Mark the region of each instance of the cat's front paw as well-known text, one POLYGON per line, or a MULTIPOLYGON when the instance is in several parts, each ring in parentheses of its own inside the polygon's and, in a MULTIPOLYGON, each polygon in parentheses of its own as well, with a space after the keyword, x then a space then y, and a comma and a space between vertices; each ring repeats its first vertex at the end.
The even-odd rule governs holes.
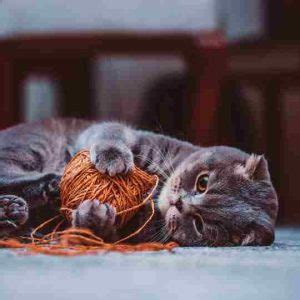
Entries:
POLYGON ((72 224, 74 227, 87 228, 91 230, 96 234, 101 237, 107 240, 113 240, 115 235, 115 225, 116 211, 111 205, 107 204, 102 204, 97 198, 92 200, 86 200, 81 203, 77 209, 73 211, 72 218, 72 224))
POLYGON ((7 235, 16 230, 27 221, 29 213, 28 212, 28 206, 25 200, 19 197, 12 195, 4 195, 0 197, 0 235, 7 235))
POLYGON ((90 153, 92 162, 98 170, 102 173, 106 173, 111 176, 114 176, 118 174, 125 173, 131 170, 134 166, 133 155, 130 149, 125 145, 121 143, 106 143, 102 145, 94 145, 91 149, 90 153))

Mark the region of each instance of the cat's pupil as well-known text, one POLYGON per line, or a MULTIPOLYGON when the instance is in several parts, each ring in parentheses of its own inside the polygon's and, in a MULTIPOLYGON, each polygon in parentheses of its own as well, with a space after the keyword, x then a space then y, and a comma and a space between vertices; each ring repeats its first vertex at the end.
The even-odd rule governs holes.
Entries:
POLYGON ((208 183, 208 178, 209 178, 208 174, 203 174, 205 175, 200 175, 197 181, 197 191, 202 193, 206 191, 208 183))

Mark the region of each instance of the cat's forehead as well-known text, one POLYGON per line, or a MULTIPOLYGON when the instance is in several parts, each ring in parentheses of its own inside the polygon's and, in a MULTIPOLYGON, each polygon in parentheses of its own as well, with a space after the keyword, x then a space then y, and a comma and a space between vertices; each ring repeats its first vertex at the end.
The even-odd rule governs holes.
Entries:
POLYGON ((195 167, 201 167, 207 168, 212 164, 215 159, 212 151, 207 151, 205 152, 201 152, 195 153, 186 161, 184 161, 182 166, 185 171, 190 171, 194 170, 195 167))
POLYGON ((245 163, 249 155, 241 151, 237 151, 235 149, 228 147, 212 147, 214 148, 209 148, 205 151, 202 150, 193 154, 187 162, 186 165, 186 169, 192 170, 195 165, 203 166, 209 169, 212 168, 218 168, 218 167, 222 168, 225 166, 232 166, 245 163))
POLYGON ((224 175, 225 174, 229 175, 234 173, 233 171, 236 166, 244 164, 246 160, 249 155, 241 151, 237 151, 228 147, 212 147, 204 150, 202 149, 199 151, 194 153, 184 160, 176 171, 174 175, 182 177, 193 177, 198 176, 200 172, 206 171, 211 173, 220 174, 224 175))

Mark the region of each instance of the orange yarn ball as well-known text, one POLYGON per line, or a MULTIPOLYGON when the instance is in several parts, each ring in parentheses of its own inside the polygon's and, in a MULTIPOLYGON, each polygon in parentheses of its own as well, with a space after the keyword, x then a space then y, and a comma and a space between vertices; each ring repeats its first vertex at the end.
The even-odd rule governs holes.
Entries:
POLYGON ((82 201, 89 199, 97 199, 102 203, 108 203, 115 207, 117 212, 117 226, 122 227, 136 214, 140 207, 147 203, 157 185, 158 177, 154 175, 150 175, 136 167, 132 171, 127 174, 110 177, 109 175, 103 174, 98 171, 91 162, 89 151, 83 150, 73 157, 66 167, 60 185, 62 206, 61 211, 66 218, 71 222, 71 211, 77 208, 82 201))

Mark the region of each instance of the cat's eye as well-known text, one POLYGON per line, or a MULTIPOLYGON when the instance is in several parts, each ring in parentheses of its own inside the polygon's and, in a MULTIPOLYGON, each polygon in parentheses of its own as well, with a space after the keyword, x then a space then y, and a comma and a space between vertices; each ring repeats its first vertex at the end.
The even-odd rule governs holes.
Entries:
POLYGON ((202 217, 200 215, 196 214, 193 219, 193 224, 196 231, 197 232, 200 234, 203 232, 204 223, 202 217))
POLYGON ((208 174, 202 174, 197 178, 196 187, 197 191, 201 193, 204 193, 207 189, 208 184, 209 176, 208 174))

